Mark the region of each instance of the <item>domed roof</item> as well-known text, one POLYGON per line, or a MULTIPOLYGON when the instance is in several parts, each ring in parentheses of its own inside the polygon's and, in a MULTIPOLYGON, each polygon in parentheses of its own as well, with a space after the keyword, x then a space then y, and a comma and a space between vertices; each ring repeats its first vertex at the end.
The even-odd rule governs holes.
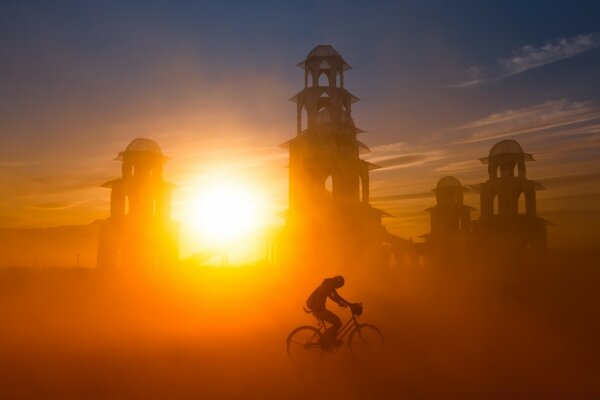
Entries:
POLYGON ((436 189, 448 188, 452 187, 457 188, 461 188, 462 186, 459 180, 456 178, 452 176, 445 176, 438 181, 436 189))
POLYGON ((338 57, 341 59, 342 67, 344 71, 350 69, 351 67, 331 45, 327 45, 319 44, 309 52, 305 60, 296 65, 302 68, 306 68, 309 59, 316 57, 338 57))
POLYGON ((489 152, 489 156, 493 156, 503 154, 524 154, 523 150, 517 141, 513 140, 502 140, 494 145, 489 152))
POLYGON ((157 155, 162 157, 164 162, 170 158, 164 155, 159 145, 154 141, 150 139, 142 138, 136 138, 129 143, 125 150, 119 153, 115 160, 122 161, 124 156, 128 154, 135 153, 143 153, 157 155))
POLYGON ((527 161, 533 161, 535 160, 531 154, 525 153, 518 142, 514 140, 502 140, 494 145, 491 149, 488 156, 480 159, 481 163, 487 164, 492 157, 496 157, 508 155, 519 156, 523 157, 527 161))
POLYGON ((136 138, 126 147, 125 152, 147 152, 159 154, 163 154, 160 147, 155 141, 149 139, 143 138, 136 138))
POLYGON ((306 57, 307 59, 316 56, 340 56, 340 54, 330 45, 324 45, 320 44, 311 50, 306 57))

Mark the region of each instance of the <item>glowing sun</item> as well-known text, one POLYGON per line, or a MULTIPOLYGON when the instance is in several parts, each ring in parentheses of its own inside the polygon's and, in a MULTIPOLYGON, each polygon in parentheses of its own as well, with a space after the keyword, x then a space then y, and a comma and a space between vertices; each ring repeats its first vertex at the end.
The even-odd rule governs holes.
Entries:
POLYGON ((236 241, 257 232, 263 226, 265 213, 265 198, 258 190, 249 185, 240 182, 230 181, 215 182, 204 185, 190 198, 186 201, 186 211, 183 223, 194 232, 202 236, 205 241, 222 244, 236 241))

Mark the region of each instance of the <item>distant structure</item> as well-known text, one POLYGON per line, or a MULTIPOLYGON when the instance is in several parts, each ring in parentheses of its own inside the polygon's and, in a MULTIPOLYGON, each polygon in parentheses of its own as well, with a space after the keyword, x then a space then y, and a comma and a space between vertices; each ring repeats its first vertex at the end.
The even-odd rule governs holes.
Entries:
POLYGON ((97 266, 102 268, 123 267, 146 267, 170 264, 178 258, 178 239, 177 228, 170 218, 171 193, 173 185, 163 180, 162 175, 163 167, 168 158, 164 156, 158 144, 150 139, 138 138, 132 141, 123 152, 119 153, 116 160, 122 161, 122 177, 107 182, 102 186, 111 189, 111 198, 110 217, 103 222, 100 231, 97 266))
POLYGON ((432 190, 436 196, 437 205, 426 210, 431 214, 431 233, 427 236, 433 240, 438 237, 443 240, 448 236, 453 236, 461 232, 468 232, 471 228, 471 218, 470 214, 475 208, 463 204, 463 192, 469 189, 462 186, 459 180, 452 176, 447 176, 440 179, 437 184, 436 188, 432 190))
POLYGON ((464 193, 470 189, 463 187, 456 177, 446 176, 439 180, 435 192, 437 205, 428 209, 431 215, 431 232, 422 236, 426 242, 418 249, 429 265, 451 266, 470 265, 474 259, 487 263, 490 261, 497 262, 503 267, 514 262, 518 264, 539 262, 544 259, 543 255, 547 245, 547 226, 549 222, 537 216, 536 199, 536 190, 544 189, 543 184, 526 178, 526 161, 535 161, 532 155, 524 152, 516 140, 504 140, 495 144, 491 149, 488 156, 480 159, 483 164, 487 164, 489 179, 482 184, 469 186, 480 194, 481 217, 476 221, 471 222, 471 213, 475 209, 463 203, 464 193))
POLYGON ((471 213, 475 209, 463 203, 463 195, 468 189, 461 185, 460 181, 452 176, 446 176, 439 180, 436 187, 433 191, 436 197, 437 204, 433 207, 426 209, 430 214, 430 233, 422 236, 425 240, 426 258, 436 263, 460 263, 467 250, 471 236, 471 213))
POLYGON ((541 183, 530 180, 526 177, 526 162, 535 160, 532 155, 524 152, 518 142, 514 140, 503 140, 494 145, 491 149, 488 156, 480 159, 483 164, 488 164, 489 180, 479 185, 480 196, 481 218, 474 225, 474 233, 477 239, 481 241, 485 249, 498 249, 502 251, 516 251, 528 249, 545 249, 547 245, 547 221, 537 216, 536 201, 536 190, 545 189, 541 183))
POLYGON ((386 232, 380 218, 386 213, 369 206, 369 171, 379 167, 360 158, 359 153, 369 151, 368 147, 357 139, 357 135, 363 131, 355 126, 352 116, 352 105, 359 99, 344 88, 344 72, 352 68, 331 45, 319 45, 308 53, 306 59, 297 65, 304 70, 304 89, 290 99, 297 104, 297 123, 296 136, 281 146, 289 150, 289 207, 287 217, 287 228, 291 236, 288 240, 296 250, 307 256, 309 251, 314 259, 320 256, 341 257, 358 261, 357 257, 372 259, 380 256, 384 241, 391 242, 394 238, 386 232))

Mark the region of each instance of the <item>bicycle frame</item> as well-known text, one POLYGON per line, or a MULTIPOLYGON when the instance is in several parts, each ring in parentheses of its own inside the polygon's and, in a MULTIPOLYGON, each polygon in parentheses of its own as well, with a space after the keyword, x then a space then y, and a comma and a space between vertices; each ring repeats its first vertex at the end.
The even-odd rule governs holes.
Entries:
MULTIPOLYGON (((336 336, 336 339, 340 340, 344 338, 358 323, 357 318, 356 320, 356 315, 352 311, 352 316, 339 330, 336 336)), ((325 322, 321 320, 318 320, 319 325, 319 329, 321 333, 324 333, 326 330, 325 322)))
MULTIPOLYGON (((362 305, 357 311, 353 306, 351 312, 352 316, 341 326, 336 335, 336 339, 341 341, 348 336, 348 347, 353 357, 359 361, 368 362, 381 355, 383 343, 383 338, 378 328, 372 325, 359 323, 358 318, 362 313, 362 305), (355 340, 355 335, 359 338, 355 340)), ((302 325, 293 330, 287 337, 287 351, 292 361, 299 365, 302 364, 302 357, 308 354, 312 358, 312 362, 316 362, 326 351, 332 352, 337 350, 340 346, 325 344, 320 343, 323 335, 327 330, 328 324, 323 320, 317 319, 319 326, 302 325), (312 353, 305 353, 308 351, 312 351, 312 353)), ((304 309, 308 313, 311 311, 304 309)))
POLYGON ((356 315, 352 312, 352 316, 340 329, 337 334, 336 339, 340 340, 344 338, 351 330, 357 324, 356 315))

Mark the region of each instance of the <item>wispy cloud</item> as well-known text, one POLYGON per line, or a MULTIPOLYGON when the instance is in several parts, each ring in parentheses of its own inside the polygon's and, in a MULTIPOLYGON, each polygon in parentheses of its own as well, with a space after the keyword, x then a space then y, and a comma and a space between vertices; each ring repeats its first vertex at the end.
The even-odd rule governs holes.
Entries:
POLYGON ((585 184, 589 186, 594 187, 600 188, 597 184, 600 183, 600 173, 596 172, 590 172, 588 173, 584 173, 563 175, 559 175, 548 177, 543 178, 545 184, 550 185, 578 185, 585 184))
POLYGON ((394 143, 384 144, 371 147, 371 152, 369 153, 370 157, 378 157, 388 155, 392 155, 399 154, 403 152, 406 152, 409 147, 407 143, 403 142, 396 142, 394 143))
POLYGON ((49 211, 62 210, 68 209, 81 204, 83 202, 68 202, 64 201, 66 202, 51 202, 34 204, 29 207, 40 210, 45 210, 49 211))
POLYGON ((589 34, 582 34, 569 38, 563 38, 553 41, 549 41, 539 47, 531 45, 526 45, 516 50, 508 57, 498 59, 496 64, 491 66, 473 66, 466 70, 462 79, 458 82, 447 87, 454 88, 466 88, 492 82, 536 68, 568 58, 572 57, 600 46, 600 33, 591 33, 589 34))
POLYGON ((441 159, 445 156, 445 152, 438 150, 427 150, 421 151, 413 147, 411 152, 406 143, 401 142, 372 147, 371 152, 364 158, 368 161, 383 167, 376 171, 388 170, 421 165, 441 159))
POLYGON ((431 191, 425 191, 427 192, 409 193, 398 194, 379 196, 375 196, 371 197, 371 201, 375 203, 382 202, 386 202, 396 200, 404 200, 425 199, 434 197, 434 193, 431 191))
MULTIPOLYGON (((567 133, 574 134, 571 128, 578 124, 587 124, 600 118, 600 106, 590 101, 580 102, 562 99, 547 101, 543 103, 528 107, 495 113, 481 119, 469 122, 451 130, 452 133, 460 132, 460 138, 454 143, 470 143, 512 137, 560 128, 563 132, 556 132, 552 135, 567 133)), ((581 128, 576 130, 581 133, 581 128)))
POLYGON ((409 166, 419 165, 436 159, 437 153, 417 153, 415 154, 409 154, 403 155, 396 157, 388 158, 381 160, 377 161, 377 165, 386 169, 393 168, 399 168, 409 166))
POLYGON ((474 159, 470 160, 460 161, 450 163, 446 165, 439 167, 432 170, 436 172, 451 173, 465 172, 468 171, 479 170, 482 168, 481 163, 478 159, 474 159))

